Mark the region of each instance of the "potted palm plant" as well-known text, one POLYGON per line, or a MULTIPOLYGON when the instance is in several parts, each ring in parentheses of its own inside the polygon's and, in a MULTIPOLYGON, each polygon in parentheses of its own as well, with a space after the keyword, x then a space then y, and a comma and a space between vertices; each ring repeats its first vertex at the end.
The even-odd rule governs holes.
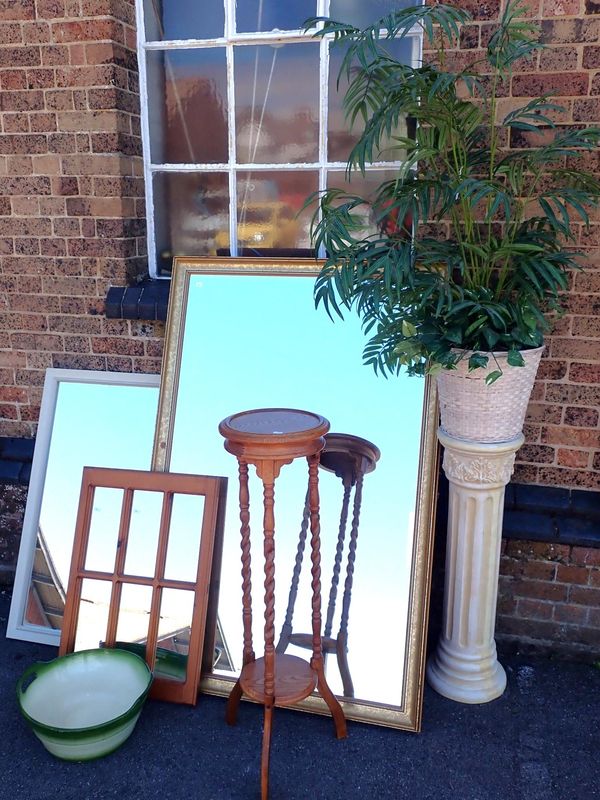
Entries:
POLYGON ((516 63, 533 55, 540 47, 538 29, 518 0, 508 4, 486 46, 468 65, 453 69, 450 50, 458 44, 461 28, 471 18, 467 11, 441 4, 399 9, 364 30, 322 17, 307 21, 307 28, 321 23, 317 36, 331 35, 345 50, 340 76, 348 81, 343 102, 350 123, 362 122, 358 140, 347 159, 348 174, 365 171, 376 156, 403 161, 393 179, 383 181, 369 199, 335 188, 319 196, 312 229, 313 243, 327 252, 327 259, 315 285, 315 301, 333 315, 352 310, 360 315, 368 338, 363 359, 379 372, 437 375, 443 429, 452 435, 479 441, 504 441, 519 434, 542 350, 544 335, 561 312, 571 270, 578 268, 580 255, 573 246, 580 228, 588 224, 588 209, 600 199, 600 182, 577 167, 577 156, 598 146, 600 130, 562 128, 553 121, 560 108, 549 96, 537 97, 499 117, 499 99, 516 63), (390 54, 386 40, 404 38, 421 28, 429 58, 415 67, 399 62, 390 54), (400 122, 412 120, 413 136, 398 134, 400 122), (365 212, 375 220, 374 233, 364 234, 365 212))
POLYGON ((501 113, 500 98, 519 60, 531 58, 541 47, 538 30, 519 0, 509 0, 483 50, 473 51, 473 62, 456 66, 453 53, 469 13, 440 3, 397 10, 364 30, 327 19, 312 19, 306 24, 346 48, 340 76, 348 81, 343 103, 350 122, 361 121, 359 137, 347 160, 348 175, 362 171, 387 148, 385 160, 396 159, 403 165, 367 199, 348 191, 330 190, 319 196, 312 230, 314 244, 328 255, 315 287, 316 302, 333 315, 351 311, 359 314, 368 337, 363 358, 379 372, 436 375, 441 415, 439 438, 444 447, 443 467, 450 483, 443 622, 438 646, 428 662, 427 679, 442 695, 462 702, 483 703, 502 695, 507 678, 497 659, 494 632, 504 489, 511 475, 516 451, 524 440, 521 431, 545 336, 562 307, 571 271, 580 265, 575 246, 579 229, 588 224, 588 210, 599 203, 600 183, 578 167, 578 156, 599 146, 600 130, 562 127, 555 122, 559 108, 549 95, 535 98, 501 113), (415 67, 398 62, 389 51, 388 41, 413 34, 422 29, 426 59, 415 67), (373 233, 364 232, 365 212, 374 220, 373 233))

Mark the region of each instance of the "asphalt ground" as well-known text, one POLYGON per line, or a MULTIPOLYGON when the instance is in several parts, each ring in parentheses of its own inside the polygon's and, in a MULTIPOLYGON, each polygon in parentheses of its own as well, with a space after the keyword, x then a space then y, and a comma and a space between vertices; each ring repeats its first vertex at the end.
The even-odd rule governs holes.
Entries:
MULTIPOLYGON (((464 705, 447 700, 426 687, 421 734, 350 722, 348 739, 337 741, 329 718, 281 709, 275 711, 270 777, 270 800, 369 800, 379 798, 418 800, 592 800, 600 797, 600 670, 590 665, 517 656, 504 658, 509 684, 502 698, 484 705, 464 705)), ((18 710, 14 683, 30 663, 55 657, 56 649, 4 638, 10 598, 6 592, 0 598, 0 800, 155 800, 259 800, 262 708, 242 702, 237 726, 229 727, 224 722, 225 700, 201 695, 196 708, 148 701, 131 737, 117 751, 102 759, 83 763, 63 762, 50 755, 30 731, 18 710)))

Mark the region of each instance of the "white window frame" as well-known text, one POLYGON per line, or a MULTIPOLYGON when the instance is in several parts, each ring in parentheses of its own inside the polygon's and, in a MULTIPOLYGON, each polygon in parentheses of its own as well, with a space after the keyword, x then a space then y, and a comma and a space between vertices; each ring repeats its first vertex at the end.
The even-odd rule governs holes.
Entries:
MULTIPOLYGON (((224 36, 220 38, 175 40, 146 40, 144 12, 144 0, 136 0, 137 42, 141 106, 141 120, 147 227, 148 262, 150 278, 169 279, 169 275, 160 275, 157 263, 153 176, 158 173, 222 173, 228 175, 230 252, 232 257, 238 256, 237 235, 237 172, 259 172, 297 170, 319 172, 319 192, 327 189, 327 172, 345 171, 346 161, 327 161, 328 104, 329 96, 329 47, 332 37, 328 36, 320 39, 319 88, 319 127, 318 160, 313 162, 273 163, 237 162, 235 157, 236 145, 236 126, 234 48, 238 46, 286 43, 316 43, 309 34, 305 34, 300 30, 235 33, 236 3, 244 0, 224 0, 225 19, 224 36), (147 97, 149 91, 146 67, 146 55, 152 51, 209 48, 224 48, 226 52, 228 125, 228 161, 224 163, 156 163, 151 160, 151 143, 147 97)), ((422 50, 422 38, 418 29, 410 33, 412 40, 412 66, 420 62, 422 50)), ((375 161, 368 171, 381 171, 399 168, 401 161, 375 161)), ((330 0, 317 0, 317 16, 328 16, 330 0)))

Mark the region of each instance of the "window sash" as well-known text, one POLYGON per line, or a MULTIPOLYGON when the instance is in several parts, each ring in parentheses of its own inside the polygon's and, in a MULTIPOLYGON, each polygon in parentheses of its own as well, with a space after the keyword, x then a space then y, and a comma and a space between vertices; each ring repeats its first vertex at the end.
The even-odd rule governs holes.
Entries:
MULTIPOLYGON (((156 235, 153 176, 159 173, 224 173, 228 175, 229 193, 229 232, 231 257, 236 257, 238 253, 237 231, 238 225, 237 212, 238 208, 237 177, 238 172, 301 171, 319 171, 319 192, 327 189, 327 176, 330 171, 344 171, 347 162, 327 161, 329 93, 329 48, 333 37, 323 37, 319 42, 319 126, 318 161, 297 163, 274 163, 240 162, 236 160, 236 125, 234 49, 241 46, 286 43, 315 43, 313 39, 300 31, 268 31, 241 33, 235 31, 235 0, 225 0, 225 36, 216 38, 180 40, 146 40, 143 0, 136 0, 137 37, 141 104, 141 123, 146 207, 149 273, 152 278, 170 278, 160 274, 157 268, 156 235), (147 99, 149 90, 147 75, 147 54, 153 51, 166 51, 205 48, 218 48, 226 50, 227 88, 228 157, 227 163, 159 163, 151 161, 151 140, 147 99)), ((413 67, 421 58, 422 42, 419 30, 411 33, 413 67)), ((402 161, 374 161, 369 167, 369 171, 383 171, 397 168, 402 161)), ((329 12, 329 0, 317 0, 317 16, 327 16, 329 12)))

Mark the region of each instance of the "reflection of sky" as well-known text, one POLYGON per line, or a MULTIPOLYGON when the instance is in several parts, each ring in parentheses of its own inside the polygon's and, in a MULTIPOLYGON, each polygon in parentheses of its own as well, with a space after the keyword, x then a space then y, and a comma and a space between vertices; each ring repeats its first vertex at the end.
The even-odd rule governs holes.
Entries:
MULTIPOLYGON (((226 453, 217 429, 219 421, 229 414, 256 407, 296 407, 320 413, 330 420, 333 431, 353 434, 371 440, 383 453, 374 473, 366 475, 349 628, 349 659, 357 697, 399 703, 400 680, 396 677, 390 690, 381 685, 373 698, 373 657, 384 669, 399 673, 403 657, 412 541, 406 534, 414 508, 423 392, 423 382, 407 378, 385 381, 360 363, 364 337, 354 316, 333 325, 324 312, 314 310, 312 298, 313 279, 300 277, 230 276, 195 276, 191 282, 178 397, 171 470, 224 475, 230 477, 219 616, 236 665, 240 663, 241 608, 237 467, 234 457, 226 453)), ((283 620, 306 488, 306 464, 300 460, 284 468, 276 485, 277 633, 283 620)), ((321 472, 323 575, 323 609, 325 613, 339 519, 341 484, 334 476, 321 472)), ((259 650, 262 637, 262 493, 255 479, 251 486, 254 553, 255 642, 259 650)), ((303 584, 296 603, 295 630, 310 632, 308 570, 309 556, 306 552, 303 584)), ((343 573, 337 605, 338 621, 344 577, 343 573)))
POLYGON ((59 386, 39 523, 47 541, 60 578, 65 588, 67 584, 83 467, 92 466, 144 469, 150 468, 158 399, 158 387, 132 386, 63 382, 59 386))

